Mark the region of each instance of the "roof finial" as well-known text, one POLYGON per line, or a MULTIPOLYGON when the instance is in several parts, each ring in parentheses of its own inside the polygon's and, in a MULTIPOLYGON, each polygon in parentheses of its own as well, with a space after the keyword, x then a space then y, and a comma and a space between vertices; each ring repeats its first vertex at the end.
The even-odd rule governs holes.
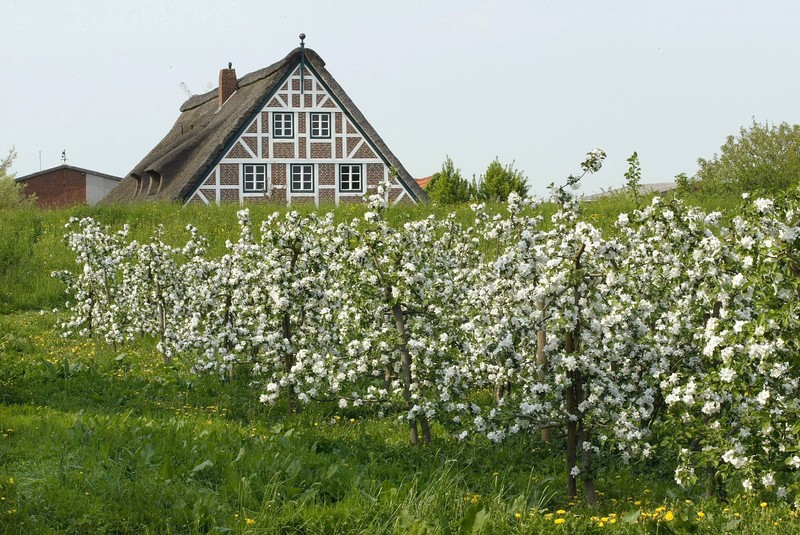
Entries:
POLYGON ((62 156, 61 154, 62 163, 65 164, 66 164, 67 160, 66 153, 66 149, 62 150, 62 156))
POLYGON ((301 94, 304 94, 304 81, 305 59, 304 44, 304 40, 306 36, 304 33, 300 33, 299 38, 301 39, 300 48, 300 90, 301 94))
POLYGON ((232 69, 232 62, 229 62, 228 65, 228 69, 232 69))

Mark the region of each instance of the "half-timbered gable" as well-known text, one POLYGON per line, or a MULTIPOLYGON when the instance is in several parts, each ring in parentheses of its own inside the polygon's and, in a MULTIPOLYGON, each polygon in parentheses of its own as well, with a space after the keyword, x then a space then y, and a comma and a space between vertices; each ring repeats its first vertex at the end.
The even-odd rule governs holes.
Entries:
POLYGON ((271 202, 283 204, 359 202, 385 180, 389 181, 388 199, 391 203, 428 201, 426 195, 326 69, 324 62, 314 51, 300 47, 276 64, 238 79, 230 67, 221 71, 219 88, 204 95, 193 96, 182 105, 180 117, 167 135, 107 198, 107 202, 156 199, 177 200, 186 203, 211 203, 236 202, 241 204, 271 202))

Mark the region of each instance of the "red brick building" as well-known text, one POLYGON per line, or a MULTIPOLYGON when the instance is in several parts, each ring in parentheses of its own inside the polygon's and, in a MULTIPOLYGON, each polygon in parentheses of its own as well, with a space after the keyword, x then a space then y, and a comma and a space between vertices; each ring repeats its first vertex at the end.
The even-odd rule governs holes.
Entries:
POLYGON ((364 195, 373 192, 382 181, 389 180, 388 199, 390 203, 427 201, 427 196, 388 148, 374 129, 325 67, 325 62, 312 50, 306 49, 302 45, 273 65, 238 78, 230 65, 220 72, 219 87, 206 94, 192 96, 181 107, 181 114, 171 130, 103 202, 114 202, 162 199, 191 204, 276 202, 281 204, 361 202, 364 195))
POLYGON ((38 207, 64 207, 79 204, 94 204, 98 202, 117 186, 122 179, 114 176, 64 164, 60 166, 17 178, 17 182, 24 185, 23 195, 36 195, 38 207))

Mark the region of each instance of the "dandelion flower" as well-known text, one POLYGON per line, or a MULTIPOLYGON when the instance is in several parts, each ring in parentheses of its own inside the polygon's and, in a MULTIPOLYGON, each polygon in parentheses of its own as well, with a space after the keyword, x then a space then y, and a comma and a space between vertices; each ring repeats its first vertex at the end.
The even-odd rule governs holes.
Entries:
POLYGON ((554 523, 558 525, 558 524, 562 524, 565 523, 566 520, 563 518, 558 518, 554 520, 554 523))
POLYGON ((674 518, 674 513, 671 511, 667 511, 664 516, 665 521, 669 522, 673 520, 674 518))

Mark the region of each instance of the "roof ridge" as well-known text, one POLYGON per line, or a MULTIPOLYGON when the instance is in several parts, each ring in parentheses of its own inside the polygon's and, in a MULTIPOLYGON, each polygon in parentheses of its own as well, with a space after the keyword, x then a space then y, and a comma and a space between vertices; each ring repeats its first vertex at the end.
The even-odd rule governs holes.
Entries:
POLYGON ((105 173, 88 169, 67 164, 62 164, 50 168, 38 171, 19 177, 13 177, 16 182, 25 180, 53 171, 60 169, 68 169, 80 172, 111 179, 120 182, 124 177, 119 177, 105 173))
MULTIPOLYGON (((299 56, 301 48, 297 47, 286 55, 284 58, 268 66, 244 75, 237 79, 237 86, 239 89, 256 82, 266 77, 283 68, 288 63, 294 60, 294 56, 299 56)), ((181 112, 195 108, 217 97, 219 90, 219 86, 203 94, 193 95, 182 104, 180 108, 181 112)), ((319 57, 312 49, 306 49, 306 53, 312 52, 319 57)))

